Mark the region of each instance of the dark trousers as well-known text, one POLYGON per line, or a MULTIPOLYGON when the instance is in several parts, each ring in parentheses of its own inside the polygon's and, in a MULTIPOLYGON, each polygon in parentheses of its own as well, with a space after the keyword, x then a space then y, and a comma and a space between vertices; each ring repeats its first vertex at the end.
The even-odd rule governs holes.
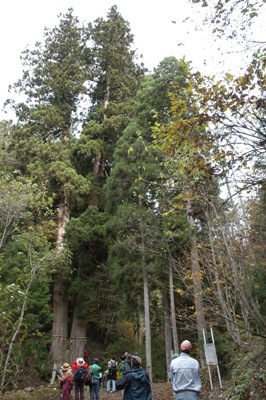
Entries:
POLYGON ((75 380, 75 400, 84 400, 84 382, 76 382, 75 380))

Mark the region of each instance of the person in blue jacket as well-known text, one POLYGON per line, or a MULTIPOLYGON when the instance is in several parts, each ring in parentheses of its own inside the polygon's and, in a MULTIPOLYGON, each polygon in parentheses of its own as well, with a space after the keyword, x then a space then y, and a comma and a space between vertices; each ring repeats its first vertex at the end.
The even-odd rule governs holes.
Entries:
POLYGON ((122 378, 116 382, 116 390, 123 390, 124 388, 123 400, 152 400, 152 395, 149 375, 148 372, 142 369, 142 362, 140 357, 135 355, 131 357, 130 367, 132 368, 130 370, 125 372, 123 378, 122 378))

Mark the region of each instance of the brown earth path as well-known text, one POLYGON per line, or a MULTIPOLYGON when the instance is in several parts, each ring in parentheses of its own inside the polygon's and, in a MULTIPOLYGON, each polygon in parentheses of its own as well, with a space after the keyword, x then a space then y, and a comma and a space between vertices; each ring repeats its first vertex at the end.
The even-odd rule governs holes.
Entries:
MULTIPOLYGON (((155 400, 172 400, 174 399, 171 385, 170 383, 155 383, 157 384, 152 384, 152 399, 155 400)), ((105 389, 101 389, 100 394, 100 400, 122 400, 122 393, 118 391, 114 393, 107 393, 105 389)), ((87 399, 89 400, 89 397, 87 397, 87 399)))

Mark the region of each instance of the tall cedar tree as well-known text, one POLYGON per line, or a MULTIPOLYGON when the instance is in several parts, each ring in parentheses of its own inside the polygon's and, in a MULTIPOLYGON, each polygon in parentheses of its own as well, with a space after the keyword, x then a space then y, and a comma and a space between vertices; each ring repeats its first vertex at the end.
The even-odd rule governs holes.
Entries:
POLYGON ((26 49, 21 56, 24 64, 23 78, 14 85, 14 89, 25 96, 25 102, 17 104, 11 101, 19 121, 14 128, 13 137, 13 145, 21 170, 38 182, 46 182, 55 198, 54 207, 57 211, 57 227, 54 238, 57 255, 54 266, 55 270, 53 293, 53 311, 54 315, 53 336, 51 351, 54 362, 59 365, 64 360, 65 346, 68 335, 68 289, 70 277, 69 262, 69 256, 64 246, 63 239, 66 224, 69 219, 73 199, 88 193, 89 187, 87 179, 77 173, 71 159, 71 147, 75 138, 77 117, 80 96, 86 94, 87 90, 85 84, 88 80, 88 51, 86 47, 88 37, 86 31, 80 27, 78 19, 73 16, 73 10, 69 9, 65 15, 60 15, 59 26, 44 31, 44 44, 36 43, 34 50, 26 49))
POLYGON ((78 268, 77 279, 72 282, 72 293, 75 300, 75 306, 71 332, 71 344, 70 353, 72 357, 83 353, 84 341, 87 332, 99 332, 107 340, 114 317, 111 310, 117 308, 108 306, 105 298, 109 298, 109 302, 117 302, 116 296, 112 295, 109 277, 106 273, 107 251, 103 229, 104 211, 101 196, 102 185, 110 172, 114 149, 117 141, 130 120, 134 111, 133 107, 135 95, 145 72, 143 66, 137 64, 136 51, 132 49, 133 39, 129 25, 122 17, 114 5, 107 14, 107 19, 99 18, 89 25, 89 39, 92 62, 89 73, 90 79, 89 91, 91 103, 88 113, 87 120, 84 124, 82 134, 75 148, 75 154, 80 163, 80 172, 93 175, 94 185, 90 193, 88 201, 89 207, 84 213, 71 222, 71 231, 69 228, 68 242, 75 255, 78 268), (84 288, 84 279, 89 278, 89 291, 84 288), (80 237, 81 246, 76 246, 74 237, 80 237), (95 294, 95 287, 98 287, 98 296, 91 296, 92 290, 95 294), (86 230, 86 235, 82 234, 81 226, 86 230), (80 291, 84 292, 82 298, 78 295, 80 291), (103 318, 98 318, 100 313, 103 318))
POLYGON ((137 51, 132 49, 133 39, 128 22, 125 21, 117 10, 117 6, 113 6, 107 14, 107 21, 99 17, 94 23, 89 25, 91 48, 94 60, 92 69, 90 71, 90 78, 93 83, 90 85, 90 93, 92 104, 89 110, 88 117, 88 122, 84 128, 84 134, 89 136, 90 139, 100 141, 99 154, 96 154, 93 160, 93 168, 95 176, 105 176, 110 171, 115 144, 132 117, 133 113, 133 105, 135 95, 143 78, 144 70, 143 64, 137 64, 137 51))

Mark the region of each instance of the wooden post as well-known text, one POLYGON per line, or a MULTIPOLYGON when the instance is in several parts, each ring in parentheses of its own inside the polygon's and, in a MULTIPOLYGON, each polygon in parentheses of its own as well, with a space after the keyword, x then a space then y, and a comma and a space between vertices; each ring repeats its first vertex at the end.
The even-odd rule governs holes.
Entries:
POLYGON ((52 373, 52 377, 50 381, 50 384, 53 385, 55 381, 57 374, 57 364, 54 364, 52 373))

